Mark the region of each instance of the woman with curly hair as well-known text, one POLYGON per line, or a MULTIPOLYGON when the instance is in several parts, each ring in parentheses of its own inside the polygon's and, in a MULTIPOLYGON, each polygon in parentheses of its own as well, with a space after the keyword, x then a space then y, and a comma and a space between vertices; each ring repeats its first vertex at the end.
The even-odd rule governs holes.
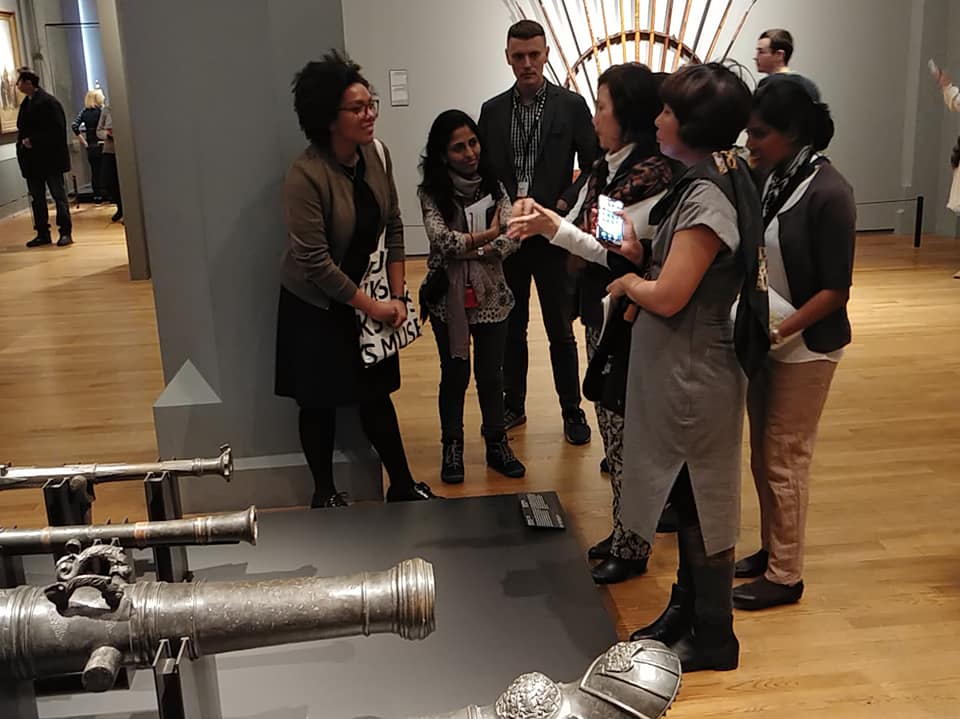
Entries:
POLYGON ((431 499, 430 487, 413 479, 406 458, 395 409, 389 395, 401 386, 398 354, 366 368, 361 355, 356 309, 380 322, 397 327, 405 322, 403 229, 389 151, 373 137, 379 105, 358 65, 333 51, 318 62, 307 63, 294 79, 294 105, 301 127, 310 143, 289 168, 282 190, 287 239, 282 261, 282 279, 278 315, 275 392, 296 400, 300 408, 299 428, 302 447, 315 482, 312 507, 346 507, 346 497, 334 486, 332 464, 338 407, 356 406, 364 430, 391 479, 386 501, 431 499), (359 287, 382 232, 384 232, 391 297, 380 299, 369 296, 359 287))

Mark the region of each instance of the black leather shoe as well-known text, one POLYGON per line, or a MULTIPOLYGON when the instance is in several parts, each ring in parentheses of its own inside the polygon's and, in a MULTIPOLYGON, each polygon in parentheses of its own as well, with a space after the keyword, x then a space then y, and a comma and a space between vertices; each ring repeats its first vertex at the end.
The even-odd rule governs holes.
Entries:
POLYGON ((651 639, 670 645, 678 641, 689 632, 692 626, 693 618, 694 597, 691 592, 674 583, 668 606, 654 622, 633 632, 630 636, 630 641, 637 641, 641 639, 651 639))
POLYGON ((53 244, 50 236, 39 235, 34 238, 26 243, 26 247, 31 248, 53 244))
POLYGON ((344 507, 350 506, 345 492, 335 492, 334 494, 324 497, 314 493, 311 502, 311 508, 321 508, 344 507))
POLYGON ((804 586, 802 581, 792 585, 778 584, 770 581, 763 576, 750 582, 738 586, 733 589, 733 604, 735 608, 749 611, 760 610, 776 606, 796 603, 802 597, 804 586))
POLYGON ((570 410, 564 413, 564 435, 567 442, 573 445, 583 445, 589 443, 591 436, 591 431, 586 419, 585 414, 582 409, 578 408, 575 410, 570 410))
POLYGON ((386 497, 386 502, 413 501, 419 501, 433 499, 442 499, 442 497, 435 495, 427 484, 422 482, 416 482, 406 486, 398 487, 391 485, 388 489, 386 497))
POLYGON ((72 236, 68 233, 69 234, 61 234, 56 244, 59 247, 64 247, 73 244, 72 236))
POLYGON ((463 442, 454 440, 449 442, 444 442, 442 450, 441 481, 448 484, 459 484, 463 482, 465 474, 463 455, 463 442))
POLYGON ((504 429, 509 430, 525 424, 527 420, 526 416, 522 411, 518 412, 508 408, 505 412, 504 419, 504 429))
POLYGON ((675 508, 671 504, 667 504, 662 512, 656 528, 656 533, 673 533, 677 532, 678 524, 678 520, 675 508))
POLYGON ((636 560, 626 559, 610 556, 592 569, 591 574, 595 584, 610 584, 619 583, 644 574, 647 570, 647 558, 636 560))
POLYGON ((599 560, 606 559, 609 557, 612 548, 613 534, 611 533, 610 535, 588 549, 588 559, 599 560))
POLYGON ((767 568, 769 555, 766 550, 761 549, 755 553, 736 562, 734 576, 737 578, 750 578, 762 576, 767 568))
POLYGON ((687 673, 704 670, 727 671, 737 669, 739 662, 739 642, 732 629, 732 619, 714 625, 698 621, 692 630, 677 642, 670 646, 680 659, 682 672, 687 673))
POLYGON ((488 467, 509 478, 522 478, 525 474, 525 466, 516 458, 510 446, 505 434, 499 441, 486 441, 486 462, 488 467))

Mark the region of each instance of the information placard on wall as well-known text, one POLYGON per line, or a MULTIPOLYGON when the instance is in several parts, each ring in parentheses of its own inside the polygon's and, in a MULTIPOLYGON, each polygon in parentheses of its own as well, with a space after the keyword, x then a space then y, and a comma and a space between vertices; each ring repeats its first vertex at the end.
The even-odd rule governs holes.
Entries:
POLYGON ((391 106, 398 107, 404 107, 409 105, 408 76, 407 70, 403 69, 389 70, 390 96, 390 100, 391 106))

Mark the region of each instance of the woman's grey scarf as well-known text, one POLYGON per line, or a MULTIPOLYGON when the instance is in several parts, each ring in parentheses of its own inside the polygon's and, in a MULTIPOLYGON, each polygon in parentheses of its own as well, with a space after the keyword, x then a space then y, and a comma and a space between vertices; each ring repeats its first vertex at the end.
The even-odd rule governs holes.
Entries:
MULTIPOLYGON (((469 284, 473 289, 479 306, 485 306, 488 295, 496 290, 496 280, 490 270, 489 263, 479 259, 452 259, 447 262, 448 288, 446 299, 446 313, 450 342, 449 352, 453 358, 469 359, 469 323, 465 306, 466 289, 469 284)), ((479 200, 482 178, 478 175, 468 178, 451 171, 450 175, 458 203, 463 206, 467 206, 479 200)), ((461 232, 468 232, 465 213, 460 211, 449 224, 450 229, 461 232)), ((487 228, 478 228, 479 232, 487 228)))

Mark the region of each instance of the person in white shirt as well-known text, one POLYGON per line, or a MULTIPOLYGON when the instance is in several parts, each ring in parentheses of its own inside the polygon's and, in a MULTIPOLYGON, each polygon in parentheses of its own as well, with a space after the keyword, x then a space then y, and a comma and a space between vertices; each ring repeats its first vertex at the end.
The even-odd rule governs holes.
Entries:
MULTIPOLYGON (((509 235, 525 238, 539 235, 587 262, 581 274, 578 295, 580 315, 585 326, 588 359, 592 362, 600 344, 604 315, 602 304, 608 284, 623 274, 640 271, 646 253, 637 238, 653 238, 653 229, 647 221, 651 207, 664 195, 673 177, 674 165, 659 152, 654 122, 663 107, 658 97, 659 81, 649 69, 637 62, 609 67, 599 78, 597 105, 593 124, 605 155, 595 163, 572 208, 564 218, 530 198, 516 201, 509 235), (623 202, 623 214, 637 230, 625 238, 621 247, 599 242, 593 233, 600 194, 623 202)), ((613 490, 613 533, 589 550, 588 557, 603 560, 591 572, 596 583, 616 583, 645 573, 650 547, 646 541, 624 527, 620 519, 620 508, 625 386, 625 371, 620 385, 610 387, 615 381, 607 378, 603 399, 594 403, 613 490)), ((629 332, 625 335, 620 352, 629 354, 629 332)))

